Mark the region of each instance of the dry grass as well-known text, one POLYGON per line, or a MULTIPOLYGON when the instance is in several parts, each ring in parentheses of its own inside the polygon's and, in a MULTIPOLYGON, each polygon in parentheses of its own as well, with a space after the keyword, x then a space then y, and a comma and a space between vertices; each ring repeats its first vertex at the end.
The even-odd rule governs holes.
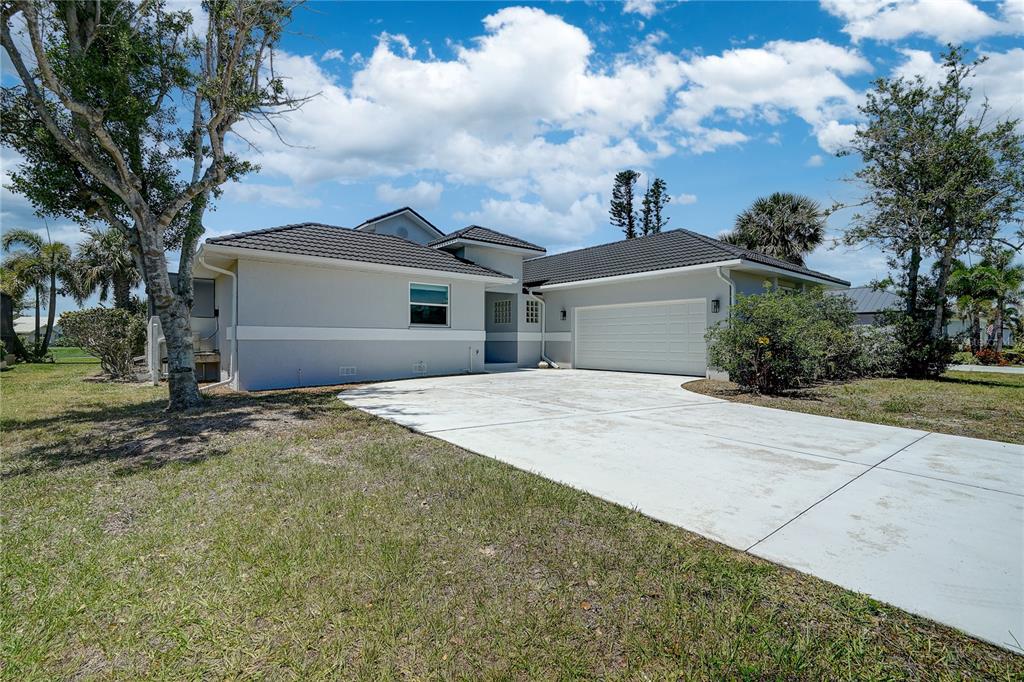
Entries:
POLYGON ((163 415, 163 389, 83 382, 88 365, 18 367, 0 378, 3 401, 3 536, 0 594, 0 677, 6 679, 267 678, 362 678, 883 679, 962 678, 1021 679, 1024 659, 838 587, 760 560, 581 493, 348 408, 331 389, 216 396, 200 414, 163 415))
POLYGON ((949 372, 937 380, 870 379, 791 391, 777 396, 756 395, 741 391, 734 383, 702 380, 686 384, 686 389, 724 399, 780 409, 1006 442, 1024 443, 1024 375, 965 372, 949 372))

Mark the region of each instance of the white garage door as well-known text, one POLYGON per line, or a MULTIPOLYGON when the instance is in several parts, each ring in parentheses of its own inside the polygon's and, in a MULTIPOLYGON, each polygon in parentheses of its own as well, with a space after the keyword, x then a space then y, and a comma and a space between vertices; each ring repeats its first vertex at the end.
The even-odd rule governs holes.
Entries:
POLYGON ((706 327, 706 299, 688 300, 576 308, 575 314, 575 367, 582 368, 693 375, 703 376, 706 371, 706 344, 704 338, 706 327))

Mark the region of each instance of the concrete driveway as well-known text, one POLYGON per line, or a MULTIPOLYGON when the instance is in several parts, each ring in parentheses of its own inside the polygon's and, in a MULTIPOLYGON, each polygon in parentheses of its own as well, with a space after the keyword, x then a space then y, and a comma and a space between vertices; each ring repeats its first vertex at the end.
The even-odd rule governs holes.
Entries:
POLYGON ((482 454, 577 488, 659 519, 947 624, 1004 647, 1019 651, 1024 639, 1024 447, 730 403, 685 391, 682 377, 578 370, 528 370, 509 373, 421 379, 376 384, 344 391, 341 396, 348 404, 482 454))

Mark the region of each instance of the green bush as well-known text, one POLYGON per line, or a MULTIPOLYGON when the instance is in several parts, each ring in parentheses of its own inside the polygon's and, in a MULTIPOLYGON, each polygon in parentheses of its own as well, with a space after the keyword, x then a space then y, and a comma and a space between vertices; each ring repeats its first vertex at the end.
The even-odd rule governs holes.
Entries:
POLYGON ((852 327, 855 317, 849 299, 825 296, 819 288, 799 293, 769 292, 760 295, 740 296, 733 307, 729 321, 709 329, 707 333, 709 364, 729 373, 730 379, 742 387, 759 393, 773 393, 823 380, 842 380, 854 375, 861 352, 858 336, 852 327))
POLYGON ((994 366, 1003 366, 1009 364, 1004 358, 1002 353, 991 348, 981 348, 976 355, 978 364, 994 366))
POLYGON ((898 350, 898 359, 893 376, 912 378, 934 378, 941 375, 951 362, 955 348, 954 342, 947 338, 941 337, 936 338, 931 335, 932 320, 928 313, 914 318, 903 311, 888 311, 879 316, 879 324, 888 330, 893 338, 898 350))
POLYGON ((146 338, 146 322, 143 316, 120 309, 98 307, 61 314, 60 323, 68 344, 80 346, 99 358, 102 369, 114 379, 124 379, 132 377, 134 373, 132 359, 144 350, 146 338))
POLYGON ((1024 343, 1018 342, 1015 346, 1009 349, 1004 349, 1003 356, 1007 363, 1014 365, 1024 365, 1024 343))
POLYGON ((952 364, 963 365, 975 365, 979 363, 972 352, 968 351, 959 351, 954 354, 951 360, 952 364))
POLYGON ((859 325, 854 327, 858 345, 858 352, 854 361, 853 370, 854 375, 860 377, 892 377, 898 373, 900 365, 901 348, 891 329, 875 325, 859 325))

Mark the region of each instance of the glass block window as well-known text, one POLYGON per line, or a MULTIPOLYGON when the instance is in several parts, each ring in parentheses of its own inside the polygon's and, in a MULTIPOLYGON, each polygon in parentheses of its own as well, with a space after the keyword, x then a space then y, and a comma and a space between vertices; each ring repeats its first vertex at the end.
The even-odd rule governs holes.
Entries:
POLYGON ((526 323, 531 324, 539 323, 540 319, 540 305, 538 301, 530 300, 526 300, 526 323))
POLYGON ((512 323, 511 300, 500 300, 494 302, 493 309, 493 322, 496 324, 508 324, 512 323))

